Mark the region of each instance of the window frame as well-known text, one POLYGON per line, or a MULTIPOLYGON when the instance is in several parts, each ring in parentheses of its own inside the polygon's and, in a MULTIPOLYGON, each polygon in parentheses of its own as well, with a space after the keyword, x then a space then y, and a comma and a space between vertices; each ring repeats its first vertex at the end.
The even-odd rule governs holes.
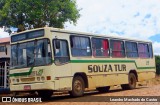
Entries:
MULTIPOLYGON (((91 40, 90 36, 86 37, 88 36, 75 35, 70 35, 69 40, 70 38, 70 48, 72 57, 92 57, 92 47, 91 40), (88 38, 89 40, 90 54, 89 56, 77 56, 73 55, 72 50, 73 42, 72 41, 72 37, 77 37, 84 38, 88 38)), ((81 50, 82 50, 82 49, 81 48, 81 50)))
POLYGON ((53 48, 52 46, 54 57, 54 63, 57 67, 58 66, 64 65, 70 63, 70 59, 71 61, 70 57, 69 46, 68 40, 64 39, 52 39, 52 44, 53 48), (56 40, 65 41, 67 46, 67 50, 69 59, 68 62, 57 64, 55 62, 55 45, 54 41, 56 40))
MULTIPOLYGON (((110 39, 109 43, 110 41, 110 56, 113 58, 125 58, 126 56, 125 41, 126 40, 118 39, 110 39), (113 56, 113 51, 114 51, 111 47, 111 41, 114 41, 112 40, 117 41, 123 42, 123 50, 121 50, 121 53, 123 51, 124 52, 124 56, 118 57, 113 56)), ((116 51, 119 52, 120 52, 120 51, 116 51)))
POLYGON ((110 58, 111 54, 110 53, 110 40, 107 38, 96 37, 92 37, 91 39, 91 43, 92 47, 91 45, 92 51, 92 56, 96 58, 110 58), (92 44, 93 40, 93 39, 97 39, 106 40, 108 41, 108 53, 109 51, 108 56, 94 56, 93 51, 93 42, 92 44))

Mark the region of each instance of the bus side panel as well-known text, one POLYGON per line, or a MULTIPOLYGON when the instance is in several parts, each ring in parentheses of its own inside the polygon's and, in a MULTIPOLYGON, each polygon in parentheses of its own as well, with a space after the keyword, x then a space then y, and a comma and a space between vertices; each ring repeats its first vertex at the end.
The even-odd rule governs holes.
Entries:
MULTIPOLYGON (((115 69, 115 63, 113 64, 107 64, 108 65, 111 65, 112 69, 112 71, 108 70, 110 68, 106 68, 106 70, 102 70, 102 66, 106 65, 106 64, 106 63, 72 63, 72 75, 74 75, 76 73, 81 72, 86 73, 86 74, 88 78, 88 80, 89 88, 93 88, 107 86, 123 84, 127 84, 128 82, 128 74, 131 69, 131 68, 135 68, 135 66, 132 62, 132 64, 126 64, 126 69, 124 70, 119 71, 115 69), (104 72, 100 72, 94 69, 97 67, 94 65, 97 65, 101 67, 101 71, 102 71, 104 72), (87 69, 91 69, 94 71, 89 70, 87 69)), ((117 63, 117 65, 125 65, 123 64, 117 63)))
POLYGON ((123 84, 127 84, 128 82, 128 75, 126 74, 110 74, 112 75, 108 75, 104 81, 104 85, 105 86, 109 86, 123 84), (105 81, 106 79, 108 82, 105 81))
POLYGON ((138 81, 143 81, 155 78, 155 72, 154 71, 152 72, 138 72, 138 81))
POLYGON ((148 80, 154 78, 155 78, 155 74, 156 70, 155 65, 155 58, 152 58, 148 59, 140 59, 136 60, 136 63, 138 68, 137 73, 138 71, 138 81, 143 81, 148 80))
POLYGON ((62 65, 64 66, 60 66, 54 65, 53 69, 54 67, 53 76, 54 76, 53 79, 55 82, 56 80, 55 84, 56 82, 55 87, 56 85, 55 89, 58 90, 71 90, 72 84, 72 79, 71 72, 70 63, 66 64, 62 65))

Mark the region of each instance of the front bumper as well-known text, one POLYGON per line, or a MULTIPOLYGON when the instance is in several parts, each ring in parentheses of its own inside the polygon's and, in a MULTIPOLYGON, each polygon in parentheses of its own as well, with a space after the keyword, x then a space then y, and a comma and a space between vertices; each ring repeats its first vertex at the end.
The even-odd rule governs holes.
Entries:
POLYGON ((13 91, 28 91, 41 90, 55 90, 55 82, 42 82, 40 83, 36 83, 24 84, 20 84, 10 85, 10 90, 13 91), (30 86, 30 89, 27 89, 27 90, 23 88, 26 86, 30 86))

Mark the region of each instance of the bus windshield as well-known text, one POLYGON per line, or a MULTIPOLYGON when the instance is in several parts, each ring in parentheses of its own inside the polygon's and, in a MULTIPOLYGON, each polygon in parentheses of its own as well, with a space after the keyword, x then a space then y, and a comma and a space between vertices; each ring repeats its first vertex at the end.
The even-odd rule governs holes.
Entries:
POLYGON ((51 53, 50 44, 48 39, 43 39, 39 40, 36 40, 23 43, 19 43, 17 44, 11 45, 11 69, 17 68, 21 68, 35 66, 39 66, 46 65, 51 63, 51 53))

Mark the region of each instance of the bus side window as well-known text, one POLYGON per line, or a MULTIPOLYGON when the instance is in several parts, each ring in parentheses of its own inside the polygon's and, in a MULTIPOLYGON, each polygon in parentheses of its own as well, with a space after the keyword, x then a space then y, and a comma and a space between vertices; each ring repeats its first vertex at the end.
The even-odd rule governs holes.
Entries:
POLYGON ((135 58, 138 57, 138 53, 137 44, 136 42, 132 42, 126 41, 125 45, 126 47, 126 53, 127 57, 131 58, 135 58))
POLYGON ((98 57, 103 57, 101 56, 105 57, 108 57, 109 55, 109 44, 108 39, 96 38, 92 38, 92 48, 93 56, 98 57))
POLYGON ((148 44, 143 43, 139 43, 138 45, 138 49, 139 57, 142 58, 149 58, 149 53, 148 44))
POLYGON ((79 36, 71 36, 70 38, 71 42, 70 40, 71 44, 70 42, 71 46, 71 52, 73 56, 82 56, 80 57, 85 56, 91 56, 92 55, 91 50, 90 40, 89 37, 79 36))
POLYGON ((111 50, 112 54, 111 53, 112 57, 120 57, 118 58, 123 57, 125 57, 124 42, 123 41, 117 40, 110 40, 110 43, 112 51, 111 50))
POLYGON ((70 60, 69 55, 68 44, 66 40, 57 40, 57 39, 53 41, 54 43, 53 42, 54 46, 53 44, 54 48, 54 56, 55 64, 58 65, 66 63, 70 60))

